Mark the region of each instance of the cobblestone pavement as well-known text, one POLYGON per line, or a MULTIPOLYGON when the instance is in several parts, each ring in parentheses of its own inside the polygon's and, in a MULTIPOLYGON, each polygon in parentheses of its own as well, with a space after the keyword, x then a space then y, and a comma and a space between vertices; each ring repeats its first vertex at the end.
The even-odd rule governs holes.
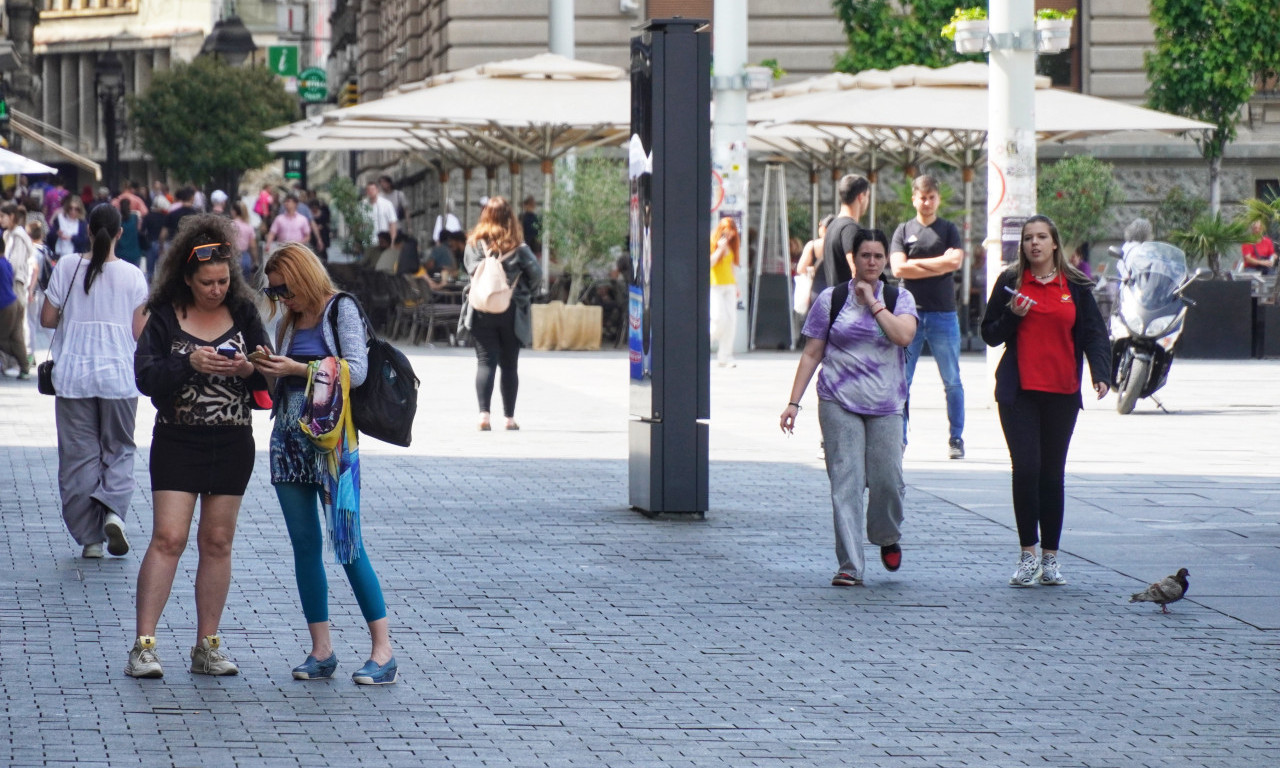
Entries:
POLYGON ((194 550, 186 554, 158 635, 166 678, 138 681, 122 674, 132 635, 134 582, 151 527, 146 465, 152 410, 140 404, 138 490, 128 524, 134 551, 124 558, 84 561, 59 520, 52 399, 36 395, 33 382, 0 381, 0 724, 0 763, 21 766, 650 765, 1091 766, 1274 766, 1280 763, 1280 448, 1280 363, 1177 362, 1166 395, 1167 415, 1145 401, 1134 416, 1115 415, 1111 399, 1083 413, 1069 468, 1068 528, 1062 545, 1067 587, 1014 590, 1005 585, 1016 556, 1005 453, 979 357, 966 356, 968 459, 947 462, 942 388, 924 360, 914 395, 903 569, 886 574, 872 551, 866 588, 830 588, 834 562, 827 482, 817 455, 816 407, 805 409, 795 437, 781 438, 776 425, 796 362, 792 354, 748 354, 734 370, 713 369, 711 509, 705 522, 651 520, 627 509, 625 354, 525 354, 518 433, 475 431, 470 350, 416 350, 411 355, 424 382, 413 448, 362 445, 365 535, 386 594, 402 681, 394 686, 362 689, 347 679, 367 654, 367 635, 341 570, 330 564, 331 610, 341 665, 336 680, 304 683, 289 676, 306 652, 306 633, 293 584, 291 553, 266 472, 266 418, 256 425, 260 452, 236 539, 235 572, 222 630, 240 677, 202 679, 185 669, 194 634, 194 550), (1126 596, 1180 566, 1191 568, 1191 594, 1167 616, 1126 596))

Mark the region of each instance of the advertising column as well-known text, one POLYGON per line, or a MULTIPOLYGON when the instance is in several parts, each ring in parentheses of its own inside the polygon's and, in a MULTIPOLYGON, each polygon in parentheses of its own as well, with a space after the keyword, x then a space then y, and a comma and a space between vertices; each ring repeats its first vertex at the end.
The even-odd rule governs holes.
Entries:
POLYGON ((629 433, 629 504, 646 515, 704 516, 708 505, 709 331, 709 265, 707 249, 710 226, 711 165, 710 136, 710 47, 703 21, 683 19, 652 19, 631 42, 632 131, 629 143, 631 283, 629 289, 630 414, 629 433))

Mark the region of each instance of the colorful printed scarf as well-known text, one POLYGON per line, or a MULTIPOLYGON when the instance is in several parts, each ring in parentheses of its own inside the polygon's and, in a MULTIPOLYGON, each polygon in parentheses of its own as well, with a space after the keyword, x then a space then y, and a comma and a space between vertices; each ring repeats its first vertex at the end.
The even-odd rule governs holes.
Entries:
POLYGON ((327 520, 327 532, 335 557, 339 563, 348 564, 356 561, 362 548, 359 514, 360 504, 360 487, 357 431, 351 416, 349 370, 346 360, 330 357, 309 363, 305 405, 299 422, 302 431, 324 456, 326 475, 322 484, 321 498, 327 520))

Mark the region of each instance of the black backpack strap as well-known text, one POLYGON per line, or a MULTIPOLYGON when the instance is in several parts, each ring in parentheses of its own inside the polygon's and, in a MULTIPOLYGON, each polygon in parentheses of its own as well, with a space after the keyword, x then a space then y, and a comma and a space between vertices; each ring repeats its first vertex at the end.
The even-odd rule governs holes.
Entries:
POLYGON ((850 291, 848 282, 844 282, 835 286, 832 293, 828 329, 828 336, 840 312, 847 302, 850 291))
POLYGON ((339 300, 344 297, 351 299, 357 308, 365 327, 367 338, 377 337, 370 321, 357 298, 352 294, 341 291, 335 294, 329 305, 327 313, 336 348, 337 357, 344 358, 341 347, 341 341, 338 329, 337 308, 339 300))

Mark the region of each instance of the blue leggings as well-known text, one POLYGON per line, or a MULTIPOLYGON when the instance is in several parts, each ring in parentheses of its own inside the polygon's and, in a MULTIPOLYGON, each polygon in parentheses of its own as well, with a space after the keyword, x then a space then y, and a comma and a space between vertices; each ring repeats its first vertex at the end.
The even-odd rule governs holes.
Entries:
MULTIPOLYGON (((282 509, 293 549, 297 584, 304 613, 308 624, 328 622, 327 593, 327 581, 322 556, 324 543, 319 505, 320 485, 307 483, 278 483, 274 486, 282 509)), ((370 623, 386 617, 386 609, 378 578, 362 545, 356 560, 343 566, 365 620, 370 623)))

